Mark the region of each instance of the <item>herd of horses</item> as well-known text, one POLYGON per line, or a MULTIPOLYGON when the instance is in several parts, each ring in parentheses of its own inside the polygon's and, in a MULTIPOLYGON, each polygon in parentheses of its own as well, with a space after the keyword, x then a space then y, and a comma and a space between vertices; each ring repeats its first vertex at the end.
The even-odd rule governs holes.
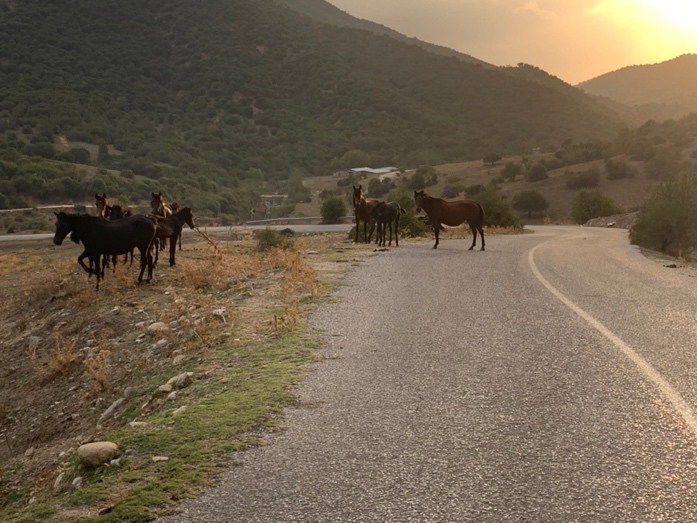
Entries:
MULTIPOLYGON (((417 213, 422 210, 426 213, 431 228, 435 236, 435 243, 432 249, 437 249, 439 242, 439 233, 444 230, 444 225, 451 226, 457 226, 467 222, 473 234, 473 240, 469 250, 473 250, 476 245, 477 233, 481 235, 481 250, 485 250, 485 244, 483 227, 484 221, 484 212, 482 206, 474 200, 464 199, 449 201, 430 196, 422 190, 418 191, 414 190, 414 197, 417 213)), ((385 237, 386 227, 389 226, 390 233, 389 246, 392 242, 392 227, 394 223, 395 235, 395 245, 399 246, 398 242, 400 215, 407 213, 398 202, 386 202, 373 198, 365 198, 361 185, 353 187, 353 206, 356 226, 355 243, 359 242, 360 223, 363 222, 363 235, 366 243, 370 242, 374 231, 377 226, 376 243, 380 246, 385 246, 385 237)))
POLYGON ((169 266, 175 266, 175 256, 177 241, 181 250, 181 234, 185 224, 195 229, 193 212, 190 207, 179 208, 176 203, 166 204, 161 192, 152 194, 151 212, 144 215, 135 215, 118 205, 110 205, 106 193, 95 195, 96 215, 60 212, 54 213, 56 217, 54 244, 61 245, 68 234, 73 242, 82 244, 84 249, 78 258, 78 264, 91 276, 96 275, 96 289, 99 290, 100 281, 104 278, 105 268, 111 264, 115 271, 118 258, 122 254, 126 263, 129 253, 132 264, 134 249, 140 252, 140 272, 137 280, 140 285, 147 267, 147 281, 151 281, 159 256, 159 250, 164 249, 169 239, 169 266), (86 257, 89 262, 89 267, 84 261, 86 257))

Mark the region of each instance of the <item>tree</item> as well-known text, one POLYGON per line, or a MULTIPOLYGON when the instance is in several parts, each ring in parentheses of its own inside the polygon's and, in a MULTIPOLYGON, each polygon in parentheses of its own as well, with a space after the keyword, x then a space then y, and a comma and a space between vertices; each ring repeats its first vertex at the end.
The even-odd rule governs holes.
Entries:
POLYGON ((517 176, 522 173, 522 165, 518 163, 511 162, 507 162, 501 172, 501 177, 506 180, 514 181, 517 176))
POLYGON ((513 208, 519 211, 528 213, 529 218, 533 212, 543 212, 549 208, 549 202, 538 192, 534 190, 524 190, 517 194, 513 199, 512 204, 513 208))
POLYGON ((581 190, 574 198, 572 202, 571 216, 574 222, 582 224, 593 218, 612 215, 620 213, 621 209, 617 206, 613 200, 598 190, 589 191, 585 190, 581 190))
POLYGON ((637 219, 630 231, 630 243, 676 256, 681 255, 687 257, 694 254, 697 249, 697 174, 683 174, 675 181, 661 184, 655 188, 639 212, 637 219))
POLYGON ((322 223, 327 224, 341 223, 342 219, 347 213, 347 208, 345 202, 340 198, 336 196, 331 196, 324 201, 321 207, 322 223))
POLYGON ((530 167, 526 174, 526 177, 529 182, 541 181, 546 179, 549 177, 547 173, 547 167, 543 163, 539 162, 530 167))
POLYGON ((485 217, 485 225, 491 226, 522 228, 522 225, 518 216, 512 208, 508 200, 501 196, 496 188, 490 186, 478 194, 476 200, 483 206, 485 217))
POLYGON ((484 156, 482 160, 484 165, 493 165, 500 161, 502 159, 500 155, 496 153, 492 152, 490 152, 484 156))

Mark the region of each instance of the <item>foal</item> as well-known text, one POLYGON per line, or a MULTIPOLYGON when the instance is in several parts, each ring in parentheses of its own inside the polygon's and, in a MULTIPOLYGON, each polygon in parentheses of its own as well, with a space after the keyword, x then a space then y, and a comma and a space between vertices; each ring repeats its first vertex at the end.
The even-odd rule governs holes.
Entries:
POLYGON ((360 183, 358 187, 353 186, 353 205, 356 227, 355 243, 358 243, 360 221, 363 221, 364 227, 364 239, 367 243, 370 241, 367 232, 368 223, 370 222, 370 214, 373 208, 379 203, 379 199, 370 198, 366 199, 363 194, 362 186, 360 183))
POLYGON ((386 226, 389 225, 390 233, 389 246, 391 246, 392 238, 392 224, 394 221, 395 227, 395 243, 398 248, 399 224, 401 214, 407 214, 398 202, 379 202, 372 210, 370 214, 371 226, 370 233, 368 237, 369 242, 376 225, 378 229, 376 240, 379 246, 385 246, 385 240, 386 226))

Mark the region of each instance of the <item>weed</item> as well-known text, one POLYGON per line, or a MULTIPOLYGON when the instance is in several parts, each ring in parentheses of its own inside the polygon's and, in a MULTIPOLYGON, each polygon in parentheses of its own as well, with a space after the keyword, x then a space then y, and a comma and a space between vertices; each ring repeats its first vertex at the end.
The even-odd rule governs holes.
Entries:
POLYGON ((54 328, 53 335, 55 346, 50 352, 48 361, 49 367, 54 373, 62 373, 66 370, 79 359, 79 355, 73 351, 77 340, 77 337, 69 341, 66 341, 61 334, 59 328, 54 328))
POLYGON ((110 363, 109 363, 111 352, 106 350, 100 350, 93 358, 87 359, 83 363, 85 367, 85 375, 91 378, 99 387, 100 393, 109 390, 110 386, 110 363))

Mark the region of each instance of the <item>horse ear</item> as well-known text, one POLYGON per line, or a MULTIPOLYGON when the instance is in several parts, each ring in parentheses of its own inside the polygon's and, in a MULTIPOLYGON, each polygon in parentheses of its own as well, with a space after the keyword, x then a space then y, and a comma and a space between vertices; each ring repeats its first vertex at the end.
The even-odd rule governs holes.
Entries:
POLYGON ((362 184, 359 184, 358 189, 361 190, 362 188, 362 184))
POLYGON ((102 196, 103 199, 106 199, 106 193, 104 192, 102 196))
POLYGON ((54 215, 58 218, 59 217, 59 213, 58 213, 54 211, 54 215))
POLYGON ((95 199, 99 199, 99 196, 96 192, 95 195, 95 199))
POLYGON ((157 197, 154 192, 151 192, 152 197, 155 198, 157 197))

